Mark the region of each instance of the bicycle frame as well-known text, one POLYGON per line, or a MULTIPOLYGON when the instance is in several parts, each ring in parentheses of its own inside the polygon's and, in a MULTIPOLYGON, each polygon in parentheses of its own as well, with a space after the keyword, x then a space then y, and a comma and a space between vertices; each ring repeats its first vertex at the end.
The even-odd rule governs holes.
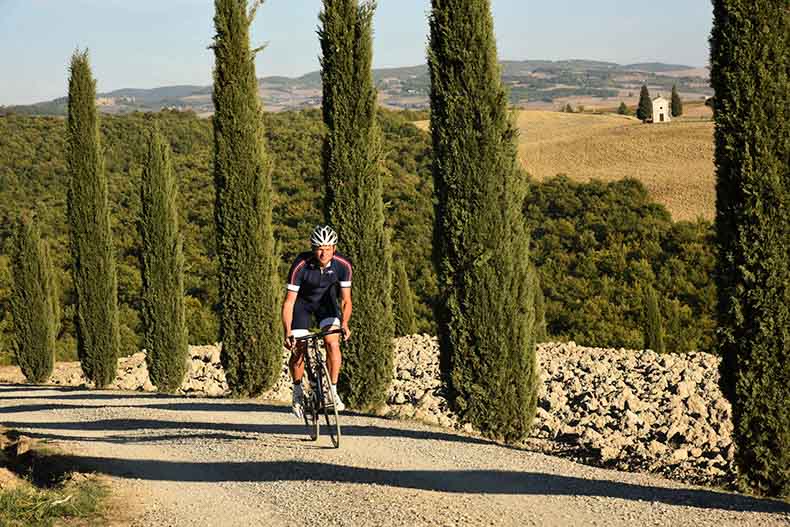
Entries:
POLYGON ((331 392, 331 382, 324 354, 320 353, 318 340, 332 334, 342 334, 343 330, 337 329, 310 334, 295 338, 296 343, 305 342, 307 346, 303 353, 303 359, 305 363, 305 370, 310 388, 309 396, 305 396, 304 413, 305 423, 308 429, 308 433, 312 440, 317 440, 320 433, 319 414, 324 413, 328 430, 334 446, 339 448, 340 436, 340 426, 337 412, 331 392))

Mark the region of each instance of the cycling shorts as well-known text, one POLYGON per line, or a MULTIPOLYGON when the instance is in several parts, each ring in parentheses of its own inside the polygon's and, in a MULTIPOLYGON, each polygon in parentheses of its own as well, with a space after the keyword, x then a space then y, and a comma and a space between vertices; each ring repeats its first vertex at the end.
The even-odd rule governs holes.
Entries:
POLYGON ((339 306, 331 295, 326 295, 317 303, 311 304, 299 298, 295 301, 291 326, 293 337, 299 337, 309 334, 311 328, 316 326, 322 330, 328 327, 341 325, 339 306))

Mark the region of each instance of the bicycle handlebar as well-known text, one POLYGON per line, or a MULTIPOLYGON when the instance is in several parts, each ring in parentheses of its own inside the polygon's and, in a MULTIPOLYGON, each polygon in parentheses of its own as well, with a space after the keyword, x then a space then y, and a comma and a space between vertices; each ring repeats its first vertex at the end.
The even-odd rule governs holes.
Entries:
POLYGON ((294 340, 298 342, 321 338, 329 335, 336 334, 342 334, 344 333, 343 329, 335 329, 331 330, 315 333, 309 334, 299 337, 295 337, 294 340))

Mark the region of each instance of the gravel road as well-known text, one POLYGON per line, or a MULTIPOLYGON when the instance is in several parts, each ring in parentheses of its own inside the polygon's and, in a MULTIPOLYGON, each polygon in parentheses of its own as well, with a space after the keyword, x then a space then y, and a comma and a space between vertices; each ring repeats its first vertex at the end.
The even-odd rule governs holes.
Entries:
POLYGON ((342 416, 343 442, 341 449, 333 449, 327 436, 315 443, 306 440, 304 426, 282 405, 254 400, 197 399, 146 394, 0 384, 0 424, 24 431, 32 437, 55 441, 79 468, 108 475, 117 493, 127 501, 131 526, 149 526, 370 525, 599 525, 790 526, 789 504, 681 484, 654 476, 604 470, 537 453, 500 446, 475 438, 415 423, 346 414, 342 416))

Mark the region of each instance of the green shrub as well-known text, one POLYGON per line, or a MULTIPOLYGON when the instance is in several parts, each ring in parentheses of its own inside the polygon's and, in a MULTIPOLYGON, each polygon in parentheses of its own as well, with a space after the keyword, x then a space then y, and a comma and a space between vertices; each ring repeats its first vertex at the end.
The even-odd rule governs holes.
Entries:
POLYGON ((92 77, 87 52, 75 52, 71 60, 68 103, 67 134, 67 162, 70 178, 67 203, 71 238, 72 270, 77 309, 75 315, 78 354, 84 374, 100 389, 115 379, 119 346, 117 292, 117 280, 108 195, 108 182, 105 172, 95 104, 95 82, 92 77))
POLYGON ((428 60, 431 79, 431 120, 435 198, 434 259, 437 270, 440 295, 437 304, 441 370, 448 387, 448 400, 462 421, 469 422, 488 436, 511 442, 522 440, 530 430, 535 413, 538 382, 534 338, 534 289, 529 274, 529 232, 521 210, 528 180, 518 164, 515 126, 508 111, 508 97, 500 76, 489 0, 457 0, 432 3, 428 60))
POLYGON ((640 95, 636 112, 636 117, 644 122, 652 119, 652 101, 647 86, 643 85, 640 91, 640 95))
POLYGON ((393 299, 395 326, 395 336, 400 337, 417 333, 417 327, 414 313, 413 300, 413 295, 409 283, 409 279, 406 273, 404 265, 402 261, 398 261, 395 265, 395 285, 393 288, 393 299))
POLYGON ((371 71, 372 49, 372 20, 375 4, 366 2, 361 4, 356 0, 324 0, 319 35, 322 50, 323 116, 327 129, 322 156, 324 180, 326 184, 325 207, 327 222, 336 228, 340 237, 339 248, 352 262, 354 267, 353 292, 353 318, 354 336, 345 346, 339 388, 353 408, 375 408, 384 403, 392 379, 393 359, 392 339, 394 328, 391 297, 392 277, 392 261, 389 234, 385 228, 381 166, 382 138, 376 117, 376 92, 371 71))
POLYGON ((154 128, 148 139, 148 154, 144 163, 141 186, 141 199, 142 209, 139 225, 142 244, 140 255, 142 282, 142 314, 146 360, 150 378, 160 391, 173 392, 180 387, 187 367, 188 349, 185 321, 183 271, 184 263, 178 213, 178 184, 172 169, 170 158, 170 147, 164 141, 158 129, 154 128))
POLYGON ((44 382, 50 377, 54 366, 56 337, 59 329, 60 313, 58 291, 47 244, 40 239, 38 228, 30 217, 22 215, 17 224, 17 234, 13 242, 11 264, 13 276, 11 307, 15 337, 14 347, 16 362, 29 382, 38 384, 44 382))
POLYGON ((281 370, 280 310, 278 304, 282 286, 276 276, 278 261, 275 251, 272 223, 272 204, 271 159, 265 142, 264 123, 254 62, 255 51, 250 48, 249 29, 252 19, 248 14, 246 0, 215 0, 215 34, 213 47, 215 59, 213 101, 214 105, 214 163, 216 243, 219 265, 220 335, 223 345, 221 359, 231 391, 236 395, 256 395, 272 387, 281 370))
POLYGON ((663 323, 657 295, 654 287, 648 286, 645 291, 645 298, 644 296, 645 308, 644 337, 644 348, 652 350, 659 354, 665 352, 663 323))
POLYGON ((720 380, 722 391, 732 404, 736 451, 735 460, 741 485, 761 494, 790 496, 790 405, 787 398, 790 379, 790 192, 788 165, 790 129, 790 11, 786 0, 713 0, 714 20, 711 41, 711 83, 715 90, 716 229, 718 250, 716 277, 718 284, 718 346, 721 355, 720 380))

